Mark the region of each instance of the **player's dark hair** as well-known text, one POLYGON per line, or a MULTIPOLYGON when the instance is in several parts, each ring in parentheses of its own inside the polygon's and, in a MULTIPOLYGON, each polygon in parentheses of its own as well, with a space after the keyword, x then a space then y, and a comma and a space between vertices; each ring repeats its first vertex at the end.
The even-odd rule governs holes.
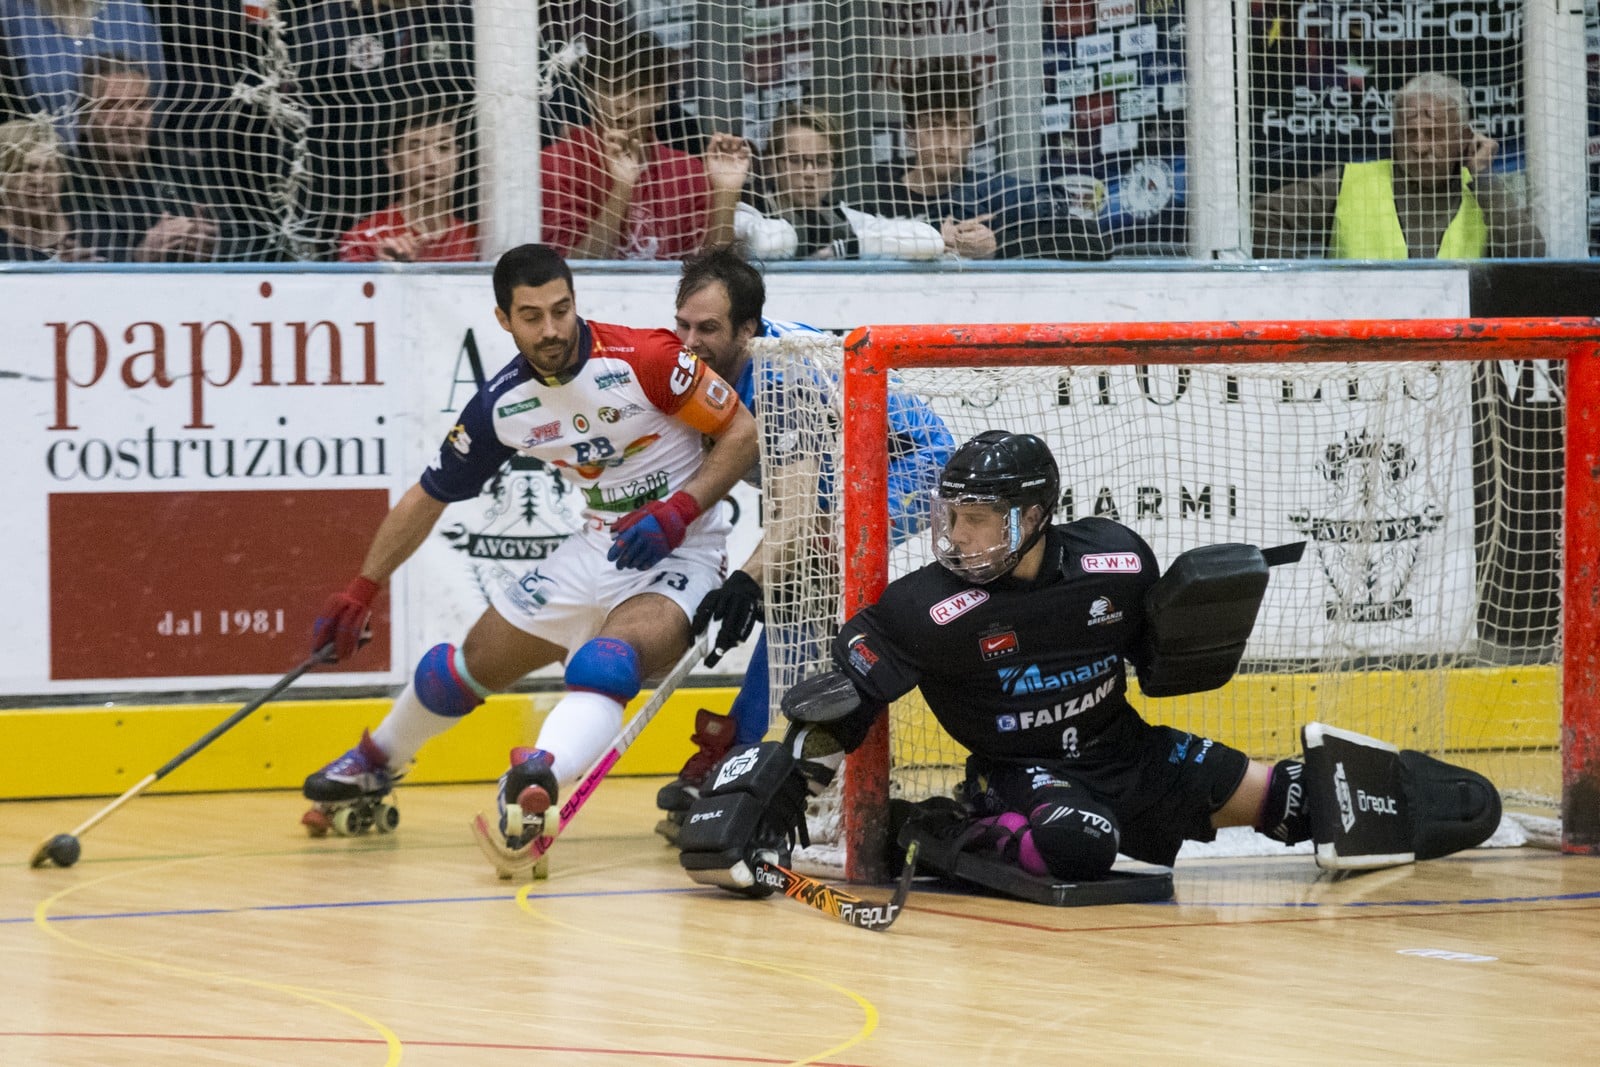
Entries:
POLYGON ((972 122, 976 111, 977 88, 970 66, 961 57, 942 57, 927 60, 918 65, 903 84, 902 101, 908 126, 923 125, 943 119, 954 119, 964 122, 972 122))
POLYGON ((395 107, 384 126, 384 143, 392 150, 401 137, 414 130, 447 125, 459 140, 467 109, 461 103, 446 103, 425 99, 403 101, 395 107))
POLYGON ((560 253, 550 246, 541 244, 522 244, 504 253, 497 262, 493 274, 493 285, 497 306, 506 313, 510 313, 513 291, 517 286, 539 287, 559 279, 567 283, 569 290, 574 290, 573 277, 569 266, 560 253))
POLYGON ((626 89, 666 89, 671 85, 677 58, 651 32, 643 30, 629 30, 614 36, 604 36, 593 42, 579 69, 580 81, 589 88, 610 92, 626 89))
POLYGON ((731 324, 735 329, 751 321, 759 322, 763 314, 765 295, 764 282, 760 273, 731 246, 722 245, 708 248, 688 258, 683 262, 676 298, 676 306, 681 307, 688 298, 714 282, 722 283, 729 297, 731 324))

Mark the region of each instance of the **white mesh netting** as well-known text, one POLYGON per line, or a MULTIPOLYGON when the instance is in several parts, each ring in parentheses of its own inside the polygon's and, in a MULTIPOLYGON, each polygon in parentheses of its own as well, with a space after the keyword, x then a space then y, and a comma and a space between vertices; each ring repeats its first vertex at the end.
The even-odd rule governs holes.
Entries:
POLYGON ((510 244, 544 238, 579 258, 677 258, 706 241, 738 236, 760 258, 1102 259, 1111 256, 1329 256, 1377 258, 1588 254, 1590 196, 1600 185, 1592 144, 1600 134, 1600 13, 1520 0, 1344 0, 1322 3, 1168 0, 956 0, 935 4, 841 0, 574 0, 538 5, 509 0, 6 0, 0 8, 0 152, 7 182, 0 213, 4 258, 181 261, 492 259, 510 244))
MULTIPOLYGON (((1267 760, 1299 752, 1299 726, 1315 719, 1448 757, 1490 775, 1512 803, 1551 813, 1560 794, 1560 365, 1530 363, 1381 363, 1115 367, 1008 367, 902 370, 893 386, 931 403, 958 443, 990 427, 1035 433, 1049 441, 1061 465, 1063 492, 1057 521, 1098 514, 1125 522, 1148 540, 1164 565, 1186 548, 1231 541, 1267 546, 1307 539, 1303 562, 1276 569, 1239 676, 1220 691, 1181 698, 1133 700, 1148 719, 1194 730, 1267 760)), ((812 463, 765 464, 769 544, 777 547, 768 630, 775 700, 798 678, 829 664, 825 635, 836 629, 840 611, 839 524, 863 519, 841 515, 833 466, 886 462, 886 454, 840 457, 839 339, 758 341, 772 379, 812 385, 763 393, 762 425, 815 457, 812 463)), ((895 704, 891 717, 891 795, 917 799, 951 790, 965 757, 914 695, 895 704)), ((838 810, 852 800, 835 792, 813 807, 814 848, 802 858, 816 870, 839 872, 838 810)), ((909 538, 890 553, 891 579, 930 560, 926 535, 909 538)))

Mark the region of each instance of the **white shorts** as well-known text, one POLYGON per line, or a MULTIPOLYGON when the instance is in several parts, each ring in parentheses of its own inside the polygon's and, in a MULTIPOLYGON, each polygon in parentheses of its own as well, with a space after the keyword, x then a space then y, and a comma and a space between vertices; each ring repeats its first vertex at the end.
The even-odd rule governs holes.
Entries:
POLYGON ((729 525, 721 508, 692 526, 682 545, 650 570, 619 569, 605 558, 612 542, 609 532, 586 529, 567 538, 551 556, 518 575, 512 574, 491 594, 490 603, 512 626, 571 651, 597 634, 610 612, 628 599, 646 592, 662 595, 675 602, 689 621, 704 597, 722 584, 727 570, 726 543, 729 525))

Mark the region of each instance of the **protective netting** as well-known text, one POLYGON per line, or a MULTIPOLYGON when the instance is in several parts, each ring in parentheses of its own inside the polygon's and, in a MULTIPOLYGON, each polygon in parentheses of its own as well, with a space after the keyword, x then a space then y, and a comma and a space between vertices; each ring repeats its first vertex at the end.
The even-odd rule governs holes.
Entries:
POLYGON ((0 212, 3 257, 169 261, 316 259, 431 261, 493 257, 515 242, 545 238, 578 258, 677 258, 707 242, 737 237, 759 258, 1100 260, 1110 256, 1331 256, 1358 258, 1587 255, 1589 198, 1600 195, 1600 165, 1586 148, 1600 138, 1600 13, 1520 0, 1357 0, 1215 3, 1186 0, 945 0, 939 3, 622 0, 536 4, 505 0, 3 0, 0 12, 0 152, 7 184, 0 212))
MULTIPOLYGON (((1058 522, 1097 514, 1124 522, 1148 540, 1165 567, 1183 549, 1228 541, 1271 546, 1308 540, 1303 562, 1276 569, 1238 677, 1221 690, 1177 699, 1131 698, 1147 719, 1196 731, 1268 760, 1299 752, 1299 727, 1311 719, 1347 727, 1482 770, 1519 806, 1553 810, 1559 797, 1562 366, 1531 362, 1387 363, 905 369, 891 386, 930 403, 959 443, 990 427, 1038 434, 1050 444, 1063 472, 1058 522)), ((836 630, 840 611, 840 524, 863 519, 842 515, 833 466, 886 462, 885 455, 841 456, 841 391, 815 386, 783 391, 780 403, 757 412, 769 435, 789 433, 787 462, 765 464, 768 506, 787 518, 767 531, 781 564, 768 621, 775 698, 804 674, 830 665, 822 634, 836 630), (810 465, 791 457, 796 449, 810 450, 810 465)), ((950 791, 966 758, 914 695, 891 708, 890 794, 914 800, 950 791)), ((842 351, 838 339, 759 341, 762 366, 783 382, 833 383, 842 351)), ((838 808, 851 800, 834 792, 813 808, 815 848, 803 860, 821 870, 840 870, 838 808)), ((928 538, 911 537, 890 551, 890 578, 930 561, 928 538)))

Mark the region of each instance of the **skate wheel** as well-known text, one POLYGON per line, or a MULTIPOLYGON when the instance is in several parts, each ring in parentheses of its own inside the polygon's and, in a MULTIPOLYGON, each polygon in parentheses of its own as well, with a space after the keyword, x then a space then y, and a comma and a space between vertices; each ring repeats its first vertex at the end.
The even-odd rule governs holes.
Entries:
POLYGON ((389 833, 396 829, 400 820, 400 813, 394 805, 384 803, 378 806, 375 813, 374 825, 379 833, 389 833))
POLYGON ((549 878, 549 860, 548 855, 544 855, 537 860, 532 871, 532 878, 535 880, 545 880, 549 878))
POLYGON ((335 833, 340 836, 352 836, 360 832, 364 828, 358 820, 355 809, 347 807, 334 812, 332 816, 332 827, 335 833))
POLYGON ((315 838, 325 837, 328 833, 331 825, 327 813, 319 809, 314 808, 305 812, 302 816, 301 822, 310 837, 315 838))
POLYGON ((522 810, 514 805, 507 806, 502 815, 501 826, 503 835, 509 839, 521 836, 525 823, 522 810))

